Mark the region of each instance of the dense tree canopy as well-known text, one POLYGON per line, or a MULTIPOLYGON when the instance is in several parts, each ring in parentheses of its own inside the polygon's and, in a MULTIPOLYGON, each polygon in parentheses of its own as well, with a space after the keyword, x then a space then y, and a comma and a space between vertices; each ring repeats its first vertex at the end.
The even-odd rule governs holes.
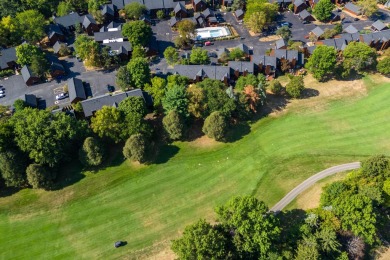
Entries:
POLYGON ((114 107, 104 106, 96 112, 94 116, 91 120, 91 128, 99 137, 103 138, 107 138, 117 143, 124 140, 128 137, 126 129, 125 116, 122 112, 114 107))
POLYGON ((293 76, 290 81, 286 86, 286 92, 293 98, 300 98, 303 90, 305 89, 304 84, 303 78, 300 76, 293 76))
POLYGON ((40 48, 34 45, 28 44, 22 44, 16 47, 16 51, 17 63, 21 65, 22 66, 26 65, 30 65, 32 62, 33 58, 39 56, 44 58, 44 54, 40 48))
POLYGON ((167 61, 168 64, 171 65, 175 64, 179 59, 179 55, 177 51, 174 47, 170 46, 164 50, 164 57, 167 61))
POLYGON ((276 35, 278 35, 283 39, 286 41, 287 41, 291 38, 292 34, 292 33, 289 27, 287 26, 283 26, 278 29, 277 28, 276 35))
POLYGON ((126 158, 131 160, 140 162, 144 162, 145 158, 146 158, 147 146, 145 138, 142 134, 135 134, 130 136, 127 140, 123 149, 123 153, 126 158))
POLYGON ((144 90, 148 92, 153 98, 153 106, 157 108, 161 106, 163 98, 164 98, 165 94, 165 90, 167 83, 168 82, 164 79, 160 77, 152 77, 150 85, 149 83, 145 85, 144 90))
POLYGON ((150 26, 143 21, 142 20, 138 20, 136 21, 130 21, 123 25, 122 32, 123 36, 128 38, 128 41, 132 44, 130 45, 135 46, 139 45, 145 47, 149 43, 150 39, 152 36, 152 30, 150 26))
POLYGON ((170 139, 173 140, 179 140, 183 137, 185 126, 184 120, 180 114, 174 110, 171 110, 163 119, 163 125, 165 130, 168 134, 170 139))
POLYGON ((43 15, 38 12, 40 11, 34 10, 28 10, 17 14, 16 17, 17 22, 18 26, 18 29, 24 39, 31 43, 35 43, 41 40, 45 34, 44 28, 45 24, 45 19, 43 15))
POLYGON ((320 0, 315 6, 313 12, 313 13, 318 20, 326 22, 327 21, 331 18, 332 12, 335 6, 334 5, 330 0, 320 0))
POLYGON ((103 162, 105 154, 104 148, 102 144, 95 138, 91 137, 87 137, 84 141, 83 145, 80 149, 79 152, 79 156, 80 160, 84 165, 89 166, 97 166, 101 164, 103 162))
POLYGON ((185 87, 177 85, 174 86, 170 88, 168 88, 165 94, 165 96, 162 102, 163 107, 164 109, 167 113, 173 110, 174 110, 186 119, 188 116, 188 98, 187 96, 185 87))
POLYGON ((129 89, 131 86, 131 76, 127 66, 120 66, 117 72, 115 81, 118 87, 119 85, 120 89, 124 91, 129 89))
POLYGON ((333 47, 329 46, 322 45, 317 47, 309 58, 305 66, 313 75, 318 81, 324 81, 330 77, 334 72, 336 65, 337 52, 333 47))
POLYGON ((194 47, 191 52, 190 59, 191 64, 208 64, 210 63, 210 59, 209 59, 207 50, 198 47, 194 47))
POLYGON ((207 136, 214 139, 218 141, 222 140, 225 136, 226 132, 228 128, 228 125, 226 117, 223 113, 219 111, 215 111, 210 114, 205 120, 202 130, 207 136))
POLYGON ((129 19, 138 20, 143 14, 146 10, 146 9, 145 5, 143 5, 137 2, 132 2, 134 3, 130 3, 125 6, 124 9, 126 15, 129 19))
POLYGON ((354 70, 359 73, 376 66, 377 62, 376 61, 377 54, 375 49, 374 49, 362 42, 350 42, 346 47, 343 52, 343 57, 344 59, 342 64, 345 70, 349 71, 354 70))
POLYGON ((7 187, 24 187, 27 183, 27 179, 25 171, 28 163, 26 156, 21 152, 17 149, 9 149, 9 148, 5 151, 0 151, 0 170, 1 176, 4 180, 7 187))
POLYGON ((54 173, 53 169, 48 169, 46 166, 38 164, 31 164, 27 167, 26 171, 28 183, 35 189, 48 189, 52 187, 53 186, 53 182, 56 176, 55 171, 54 173))
POLYGON ((87 65, 92 66, 100 66, 101 64, 100 56, 101 50, 99 43, 90 38, 85 35, 79 35, 76 39, 74 45, 75 51, 76 53, 81 59, 86 61, 87 65))
POLYGON ((377 1, 375 0, 360 0, 356 3, 361 7, 361 12, 365 15, 369 17, 373 15, 378 10, 377 1))
POLYGON ((119 103, 118 109, 124 113, 125 115, 132 114, 138 114, 143 117, 147 114, 147 110, 145 102, 143 98, 136 96, 130 96, 128 97, 119 103))
POLYGON ((252 74, 249 74, 245 76, 241 76, 237 79, 235 87, 236 91, 243 91, 245 87, 246 86, 250 85, 255 86, 257 86, 259 82, 257 77, 256 76, 252 74))
POLYGON ((143 89, 143 88, 145 84, 150 82, 150 69, 148 61, 144 58, 133 58, 135 59, 131 59, 129 63, 127 64, 127 68, 129 72, 131 79, 131 86, 134 87, 143 89))
POLYGON ((385 75, 389 75, 390 73, 390 57, 386 57, 380 60, 379 61, 377 65, 377 70, 381 73, 385 75))

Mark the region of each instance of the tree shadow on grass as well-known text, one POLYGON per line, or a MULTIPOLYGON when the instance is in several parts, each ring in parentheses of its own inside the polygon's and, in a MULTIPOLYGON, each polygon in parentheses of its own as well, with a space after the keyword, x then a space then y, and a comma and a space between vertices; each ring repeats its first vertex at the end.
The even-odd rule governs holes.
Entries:
POLYGON ((309 98, 318 96, 321 93, 318 90, 309 88, 305 88, 302 92, 301 99, 307 99, 309 98))
POLYGON ((22 191, 22 188, 8 187, 7 187, 1 183, 0 186, 0 198, 8 197, 11 196, 16 193, 20 191, 21 189, 22 191))
POLYGON ((234 127, 231 127, 226 135, 225 142, 226 142, 230 143, 235 142, 241 139, 246 135, 250 133, 250 126, 248 122, 240 122, 235 125, 232 126, 234 127))
POLYGON ((179 152, 180 148, 177 146, 170 144, 162 144, 164 145, 160 146, 158 153, 155 158, 151 163, 156 164, 162 164, 167 162, 179 152))

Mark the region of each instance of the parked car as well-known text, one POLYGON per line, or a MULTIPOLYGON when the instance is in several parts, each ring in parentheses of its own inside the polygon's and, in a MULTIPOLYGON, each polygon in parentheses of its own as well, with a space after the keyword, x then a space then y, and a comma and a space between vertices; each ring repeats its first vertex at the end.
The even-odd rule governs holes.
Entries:
POLYGON ((360 19, 356 17, 355 16, 354 21, 359 21, 360 19))
POLYGON ((208 52, 208 57, 215 58, 217 58, 218 57, 216 53, 212 52, 210 52, 209 54, 208 52))
POLYGON ((117 241, 117 243, 116 241, 114 245, 115 247, 116 248, 126 245, 124 244, 127 244, 123 241, 117 241))
POLYGON ((291 24, 288 22, 282 22, 284 23, 280 23, 281 28, 282 27, 285 26, 290 27, 291 24))
POLYGON ((2 94, 6 92, 4 90, 0 88, 0 94, 2 94))
POLYGON ((208 41, 206 41, 204 45, 207 46, 211 46, 212 44, 212 42, 208 41))
POLYGON ((0 98, 6 97, 5 96, 5 94, 1 94, 0 92, 0 98))
POLYGON ((56 96, 56 100, 61 100, 66 98, 70 96, 69 95, 68 93, 61 93, 57 95, 56 96))

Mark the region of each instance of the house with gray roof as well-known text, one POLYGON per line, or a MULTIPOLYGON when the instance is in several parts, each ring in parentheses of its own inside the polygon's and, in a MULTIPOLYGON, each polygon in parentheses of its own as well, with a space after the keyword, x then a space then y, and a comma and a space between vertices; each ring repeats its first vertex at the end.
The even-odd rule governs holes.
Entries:
POLYGON ((235 11, 234 14, 234 15, 238 21, 239 21, 243 20, 245 12, 244 14, 244 11, 241 9, 239 9, 235 11))
POLYGON ((245 76, 249 74, 254 74, 255 70, 254 67, 255 67, 253 62, 247 61, 229 61, 228 64, 231 70, 231 72, 230 74, 236 79, 240 76, 245 76))
POLYGON ((228 85, 230 77, 230 67, 226 66, 222 66, 200 65, 176 65, 173 69, 167 70, 171 74, 176 74, 188 77, 191 82, 198 82, 208 78, 221 81, 228 85))
POLYGON ((88 14, 82 17, 81 16, 82 25, 83 29, 87 32, 88 35, 93 35, 95 31, 96 32, 99 32, 100 28, 100 27, 96 22, 92 15, 88 14))
POLYGON ((53 78, 61 77, 65 75, 66 73, 64 66, 58 61, 53 61, 50 66, 50 73, 53 78))
POLYGON ((244 52, 246 57, 249 57, 250 53, 250 51, 249 47, 245 44, 242 43, 238 45, 233 48, 238 49, 239 49, 243 51, 244 52))
POLYGON ((132 47, 129 41, 125 41, 121 42, 111 42, 101 44, 104 46, 110 47, 111 53, 111 55, 116 55, 123 61, 129 60, 132 51, 132 47))
POLYGON ((69 97, 71 103, 73 104, 83 100, 87 99, 87 97, 84 86, 82 80, 72 77, 67 82, 69 97))
POLYGON ((0 50, 0 70, 11 69, 15 69, 18 65, 16 62, 17 60, 15 47, 11 47, 13 48, 4 49, 0 50))
POLYGON ((385 30, 383 31, 375 32, 368 34, 364 34, 360 35, 360 42, 363 42, 373 48, 374 48, 379 51, 382 51, 390 47, 390 30, 385 30))
POLYGON ((277 60, 275 56, 257 55, 253 55, 252 57, 251 55, 251 60, 255 65, 255 69, 257 73, 262 73, 266 75, 267 76, 272 76, 274 77, 276 72, 277 66, 277 60))
POLYGON ((282 39, 277 40, 275 43, 275 49, 287 49, 287 44, 285 40, 281 38, 282 39))
POLYGON ((297 14, 308 8, 308 7, 305 1, 303 0, 295 0, 293 3, 294 13, 297 14))
POLYGON ((169 22, 169 25, 172 27, 176 27, 178 23, 179 21, 180 23, 180 19, 176 18, 178 17, 173 16, 173 18, 172 16, 169 22))
POLYGON ((320 37, 324 34, 324 30, 317 26, 317 27, 313 29, 310 33, 314 35, 318 38, 322 38, 320 37))
MULTIPOLYGON (((126 6, 125 5, 136 2, 145 5, 146 9, 149 10, 152 15, 155 15, 156 11, 159 10, 165 10, 166 14, 167 14, 175 8, 178 2, 179 1, 173 0, 112 0, 112 5, 113 3, 116 12, 121 9, 122 9, 126 6)), ((183 5, 184 5, 184 1, 180 1, 183 5)))
POLYGON ((116 42, 121 42, 127 39, 122 35, 122 31, 106 31, 104 32, 98 32, 94 33, 94 40, 97 42, 101 43, 116 42))
POLYGON ((47 35, 51 46, 52 46, 58 41, 65 41, 65 37, 59 25, 57 24, 50 24, 46 29, 47 35))
POLYGON ((81 19, 80 15, 76 12, 73 12, 69 14, 64 16, 56 17, 53 20, 55 24, 59 25, 60 28, 65 32, 69 32, 74 31, 77 25, 81 24, 81 19))
POLYGON ((342 30, 345 32, 351 34, 358 33, 358 30, 352 25, 350 25, 342 30))
POLYGON ((344 7, 343 11, 349 12, 350 13, 354 15, 360 15, 361 13, 361 8, 358 6, 350 2, 348 2, 344 7))
POLYGON ((278 69, 281 69, 283 63, 287 62, 290 66, 291 69, 298 69, 304 66, 304 57, 303 53, 301 53, 295 50, 285 50, 281 49, 283 50, 275 50, 274 52, 270 53, 277 58, 278 64, 277 62, 278 69))
POLYGON ((315 18, 305 9, 303 10, 302 11, 298 13, 298 17, 303 21, 309 21, 307 22, 314 21, 315 21, 315 18))
POLYGON ((207 7, 208 6, 206 2, 203 0, 192 0, 192 4, 193 6, 194 12, 200 12, 204 11, 207 7))
POLYGON ((178 2, 175 7, 173 11, 175 15, 175 17, 182 18, 184 18, 188 16, 188 13, 186 7, 185 9, 185 5, 181 2, 178 2))
POLYGON ((371 25, 371 29, 374 31, 380 31, 388 29, 388 28, 382 21, 378 20, 371 25))
POLYGON ((113 21, 114 22, 111 22, 107 25, 106 26, 102 26, 99 31, 100 32, 117 31, 121 31, 122 29, 122 25, 123 25, 122 23, 118 23, 113 21))
POLYGON ((92 98, 91 98, 81 101, 81 104, 83 108, 84 116, 87 118, 93 116, 95 112, 99 110, 104 106, 109 106, 118 107, 119 103, 128 97, 133 96, 142 98, 148 105, 146 98, 145 93, 143 93, 141 89, 135 89, 129 91, 117 94, 113 94, 113 95, 108 94, 92 98))
POLYGON ((32 86, 34 84, 38 83, 40 80, 40 78, 32 72, 28 66, 26 64, 21 70, 21 74, 26 85, 28 86, 32 86))
POLYGON ((25 94, 24 99, 25 102, 27 106, 34 108, 37 108, 38 106, 38 101, 36 96, 32 94, 25 94))
POLYGON ((214 16, 214 12, 209 8, 207 8, 201 13, 204 18, 206 19, 210 17, 213 17, 214 16))
POLYGON ((116 15, 116 9, 114 5, 112 4, 104 4, 101 9, 101 13, 103 16, 105 20, 105 22, 110 21, 114 19, 116 15))

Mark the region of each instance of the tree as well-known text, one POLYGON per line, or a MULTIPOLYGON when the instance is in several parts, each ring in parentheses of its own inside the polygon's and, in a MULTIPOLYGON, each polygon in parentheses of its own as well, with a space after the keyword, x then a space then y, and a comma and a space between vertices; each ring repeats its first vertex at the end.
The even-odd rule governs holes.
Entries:
POLYGON ((170 112, 170 111, 174 110, 182 116, 182 117, 187 118, 188 116, 188 104, 189 102, 187 96, 185 87, 177 85, 170 88, 168 88, 165 94, 165 97, 162 102, 163 107, 166 113, 170 112))
POLYGON ((336 232, 333 229, 325 227, 320 230, 315 234, 318 241, 318 244, 321 245, 320 249, 326 254, 331 255, 335 252, 339 252, 340 250, 339 249, 341 245, 338 241, 336 232))
POLYGON ((27 104, 24 100, 20 99, 18 99, 14 101, 13 106, 16 112, 20 111, 29 106, 27 104))
POLYGON ((343 229, 353 231, 354 235, 363 237, 366 242, 371 245, 375 242, 376 238, 376 229, 375 225, 377 221, 377 217, 373 207, 372 200, 368 197, 358 194, 354 194, 349 196, 343 196, 339 197, 333 202, 332 206, 334 207, 336 215, 340 218, 343 229))
POLYGON ((191 52, 190 59, 191 64, 208 64, 210 63, 210 59, 209 59, 207 50, 203 49, 199 47, 194 47, 191 52))
POLYGON ((143 5, 137 2, 135 2, 125 5, 124 10, 127 17, 134 20, 138 20, 143 14, 146 10, 146 9, 145 5, 143 5))
POLYGON ((152 30, 150 26, 143 21, 141 20, 137 20, 139 21, 131 21, 124 24, 122 29, 122 33, 124 37, 126 37, 133 47, 137 45, 140 45, 144 47, 149 43, 150 39, 152 36, 152 30))
POLYGON ((188 77, 176 74, 174 75, 169 75, 167 78, 167 88, 169 89, 177 85, 179 86, 186 87, 189 83, 189 79, 188 77))
POLYGON ((32 72, 36 75, 40 77, 44 76, 45 73, 49 70, 50 66, 50 65, 45 57, 41 55, 36 55, 34 56, 33 57, 32 55, 30 68, 32 72))
POLYGON ((317 19, 324 22, 329 21, 330 17, 331 19, 332 12, 335 7, 330 0, 320 0, 315 6, 313 12, 313 13, 317 19))
POLYGON ((257 112, 257 108, 259 104, 260 100, 260 96, 259 95, 255 89, 254 86, 250 85, 248 85, 244 88, 243 92, 245 99, 245 103, 249 105, 248 106, 249 110, 255 113, 257 112))
POLYGON ((140 46, 138 46, 138 45, 134 47, 132 51, 132 56, 133 60, 135 58, 145 58, 146 56, 145 50, 140 46))
POLYGON ((16 47, 16 51, 17 63, 21 65, 22 66, 31 64, 32 62, 33 57, 40 56, 44 56, 44 55, 41 49, 34 45, 28 44, 22 44, 16 47))
POLYGON ((130 60, 130 61, 127 65, 127 69, 128 69, 131 76, 131 85, 135 87, 143 89, 143 87, 145 84, 150 82, 150 69, 148 61, 144 58, 135 58, 130 60))
POLYGON ((196 118, 201 118, 206 108, 207 104, 205 104, 205 97, 203 89, 201 88, 196 85, 190 85, 187 89, 187 94, 189 101, 188 108, 188 112, 193 116, 196 118))
POLYGON ((293 98, 297 98, 301 97, 302 91, 305 89, 303 79, 301 76, 294 76, 286 86, 286 92, 293 98))
POLYGON ((229 56, 230 59, 233 60, 238 60, 242 59, 245 55, 245 52, 239 48, 234 48, 234 49, 230 51, 229 56))
POLYGON ((222 112, 216 111, 210 114, 206 119, 203 126, 202 131, 209 137, 214 139, 218 141, 222 140, 225 136, 228 126, 225 115, 222 112))
POLYGON ((267 20, 265 14, 262 12, 255 12, 248 18, 245 21, 246 26, 253 32, 256 33, 261 33, 264 28, 267 22, 267 20))
POLYGON ((106 0, 88 0, 88 12, 91 13, 95 11, 98 11, 101 5, 105 4, 106 2, 106 0))
POLYGON ((244 0, 233 0, 232 7, 231 5, 232 10, 234 10, 243 9, 246 3, 246 1, 244 0))
POLYGON ((342 181, 337 181, 327 185, 323 188, 323 192, 320 199, 321 205, 323 207, 332 205, 336 198, 340 197, 343 193, 347 191, 349 187, 342 181))
POLYGON ((283 86, 281 84, 278 80, 275 79, 271 81, 269 85, 269 89, 272 93, 276 95, 280 95, 281 94, 283 90, 283 86))
POLYGON ((192 39, 188 38, 178 36, 174 38, 174 43, 175 47, 180 49, 182 48, 186 48, 184 47, 190 46, 191 40, 192 39))
POLYGON ((268 207, 262 202, 251 196, 238 196, 232 198, 223 206, 217 207, 216 211, 218 218, 222 225, 227 227, 231 234, 234 234, 232 240, 236 250, 239 255, 238 259, 265 259, 270 252, 274 251, 274 247, 279 238, 280 230, 276 217, 272 213, 268 213, 268 207))
POLYGON ((146 141, 143 135, 141 134, 135 134, 130 136, 127 140, 123 149, 123 153, 126 158, 135 161, 144 162, 146 155, 146 151, 147 147, 146 145, 146 141))
POLYGON ((54 171, 52 170, 47 169, 44 165, 36 164, 31 164, 27 167, 26 171, 28 183, 35 189, 48 189, 52 187, 54 179, 55 179, 56 175, 54 171))
POLYGON ((289 41, 290 37, 291 39, 292 33, 289 27, 287 26, 283 26, 276 30, 276 35, 278 35, 283 39, 286 41, 289 41))
POLYGON ((388 158, 387 158, 383 155, 377 155, 369 158, 362 163, 362 166, 361 171, 363 176, 372 179, 378 179, 378 178, 383 180, 390 177, 390 162, 388 158))
POLYGON ((249 74, 245 76, 241 76, 237 79, 235 87, 236 92, 237 91, 243 91, 245 87, 246 86, 250 85, 255 86, 257 86, 259 82, 255 75, 251 74, 249 74))
POLYGON ((116 81, 117 86, 119 86, 122 91, 125 91, 129 89, 131 85, 131 76, 129 71, 127 68, 127 66, 120 66, 118 70, 116 76, 115 83, 116 81))
POLYGON ((343 67, 348 70, 354 70, 359 73, 365 70, 376 66, 376 60, 377 56, 376 54, 376 50, 362 42, 352 42, 347 45, 343 52, 343 56, 344 60, 343 63, 343 67))
POLYGON ((297 254, 295 259, 298 260, 315 260, 320 259, 320 256, 317 242, 314 236, 309 236, 311 237, 305 237, 298 245, 297 254))
POLYGON ((348 241, 347 248, 348 254, 351 258, 352 259, 363 259, 365 255, 365 245, 364 241, 361 237, 355 236, 348 241))
POLYGON ((79 57, 83 60, 85 60, 87 65, 92 66, 100 66, 101 64, 101 60, 100 56, 101 50, 99 43, 95 42, 93 39, 88 37, 84 35, 79 35, 78 37, 77 35, 74 45, 75 51, 78 57, 79 57))
POLYGON ((145 84, 144 90, 148 92, 153 97, 153 101, 154 107, 157 107, 161 106, 163 98, 164 98, 165 94, 165 89, 167 84, 166 80, 160 77, 153 77, 151 80, 151 84, 147 83, 148 84, 145 84))
POLYGON ((124 114, 119 110, 114 107, 104 106, 96 112, 94 116, 91 120, 91 128, 99 137, 103 138, 107 138, 117 143, 124 140, 127 138, 127 134, 124 114))
POLYGON ((111 51, 111 47, 107 46, 102 46, 104 47, 100 48, 99 60, 97 64, 97 65, 101 66, 106 69, 110 68, 114 66, 117 66, 119 62, 119 59, 117 55, 112 55, 111 51))
POLYGON ((170 139, 175 140, 180 140, 183 136, 185 126, 184 121, 180 114, 175 111, 176 110, 171 110, 163 119, 163 125, 165 130, 168 134, 170 139))
POLYGON ((163 10, 158 10, 156 13, 157 18, 161 20, 163 20, 165 18, 165 14, 163 10))
POLYGON ((179 22, 177 26, 179 34, 181 37, 182 38, 187 39, 191 38, 192 37, 190 36, 195 34, 196 24, 193 22, 189 20, 183 20, 179 22))
POLYGON ((7 187, 24 187, 27 181, 26 177, 25 170, 27 166, 27 162, 26 158, 23 153, 22 153, 17 149, 7 149, 6 151, 0 152, 0 170, 1 176, 4 180, 7 187))
POLYGON ((174 47, 170 46, 166 48, 163 54, 164 54, 164 58, 166 59, 168 64, 171 65, 176 64, 179 59, 179 55, 177 51, 174 47))
POLYGON ((38 164, 45 164, 50 166, 54 166, 67 157, 67 152, 87 133, 86 123, 78 120, 63 113, 52 114, 50 111, 44 110, 39 110, 30 108, 26 108, 23 110, 18 112, 11 118, 11 122, 14 128, 15 138, 18 147, 24 152, 28 153, 30 158, 38 164))
POLYGON ((370 17, 375 13, 376 13, 378 9, 377 2, 376 0, 358 0, 357 5, 359 5, 361 7, 361 11, 365 16, 370 17))
POLYGON ((6 16, 2 18, 0 22, 0 42, 7 46, 11 46, 19 44, 21 41, 21 33, 18 29, 17 19, 10 17, 12 16, 6 16))
POLYGON ((73 9, 72 5, 67 1, 62 1, 58 4, 57 9, 56 15, 59 16, 64 16, 70 13, 73 9))
POLYGON ((128 97, 119 103, 118 109, 124 113, 125 115, 132 114, 138 114, 142 117, 143 117, 147 114, 147 110, 145 102, 143 98, 134 96, 130 96, 128 97))
POLYGON ((103 161, 104 160, 105 152, 103 147, 101 143, 96 139, 92 137, 87 137, 84 141, 83 146, 80 148, 79 153, 79 158, 82 163, 87 166, 96 166, 100 165, 103 161))
POLYGON ((18 31, 21 32, 22 37, 26 40, 31 43, 35 43, 39 41, 44 37, 45 33, 44 29, 45 23, 45 19, 43 15, 36 10, 26 10, 16 15, 16 18, 18 26, 18 31))
POLYGON ((65 44, 61 43, 63 44, 60 44, 60 49, 59 47, 58 55, 63 56, 67 56, 71 54, 72 54, 72 52, 70 48, 65 44))
POLYGON ((204 219, 200 219, 199 221, 193 224, 186 227, 181 238, 173 241, 171 248, 177 255, 181 259, 223 259, 227 258, 227 252, 228 240, 223 232, 221 232, 218 228, 214 227, 208 223, 204 219))
POLYGON ((385 75, 389 75, 390 73, 390 57, 386 57, 380 60, 379 61, 377 65, 377 70, 381 73, 385 75))
POLYGON ((336 50, 332 47, 323 45, 320 45, 315 49, 313 53, 309 58, 306 64, 306 68, 312 73, 314 78, 321 82, 322 81, 326 81, 334 72, 336 64, 337 54, 336 50))

